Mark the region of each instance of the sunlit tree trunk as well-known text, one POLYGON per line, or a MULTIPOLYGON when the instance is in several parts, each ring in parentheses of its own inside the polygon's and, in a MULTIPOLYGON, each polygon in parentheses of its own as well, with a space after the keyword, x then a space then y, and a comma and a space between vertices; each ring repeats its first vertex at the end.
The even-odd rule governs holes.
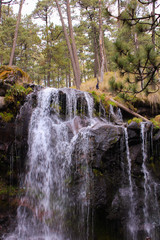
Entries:
POLYGON ((25 0, 21 0, 20 2, 18 15, 17 20, 16 26, 15 33, 14 37, 12 50, 10 58, 9 65, 12 66, 13 64, 14 55, 16 46, 17 39, 18 35, 18 31, 21 17, 22 8, 24 1, 25 0))

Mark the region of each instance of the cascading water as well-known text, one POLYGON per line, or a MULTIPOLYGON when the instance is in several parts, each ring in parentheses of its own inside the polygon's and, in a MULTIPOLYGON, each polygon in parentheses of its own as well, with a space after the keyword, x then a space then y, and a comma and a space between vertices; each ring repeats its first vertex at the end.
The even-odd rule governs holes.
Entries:
MULTIPOLYGON (((20 200, 17 216, 17 226, 14 232, 4 237, 5 240, 83 240, 104 239, 115 240, 119 239, 132 240, 143 240, 148 235, 154 240, 158 239, 156 230, 160 225, 160 220, 159 205, 157 193, 159 186, 152 178, 147 166, 147 140, 146 123, 141 123, 141 131, 142 147, 139 147, 140 151, 140 159, 142 149, 142 160, 138 166, 140 170, 141 184, 137 185, 135 173, 135 164, 130 153, 128 131, 122 124, 123 120, 120 110, 116 110, 110 105, 110 118, 116 125, 104 119, 93 118, 93 100, 89 94, 75 90, 66 88, 62 89, 45 89, 38 92, 37 107, 33 110, 30 120, 28 138, 28 150, 26 168, 26 174, 22 191, 24 193, 20 200), (112 223, 112 212, 106 204, 111 202, 118 203, 118 196, 123 210, 124 235, 119 232, 115 234, 109 232, 105 223, 101 224, 99 217, 94 207, 103 206, 103 216, 106 208, 111 216, 112 223), (115 191, 111 192, 112 184, 114 184, 115 191), (103 224, 104 233, 99 233, 103 224), (115 175, 119 181, 114 182, 115 175), (111 158, 115 153, 115 159, 111 158), (93 218, 97 216, 98 220, 93 218)), ((110 217, 106 213, 104 220, 108 218, 106 222, 109 223, 110 217)))
POLYGON ((146 234, 146 235, 150 236, 152 240, 157 240, 156 231, 157 228, 159 228, 160 223, 159 204, 158 206, 157 191, 158 185, 153 179, 150 173, 147 168, 147 157, 148 159, 147 150, 147 138, 146 123, 141 123, 141 128, 142 148, 142 155, 143 157, 142 170, 144 177, 144 182, 143 186, 144 190, 144 200, 143 213, 144 221, 143 219, 144 225, 144 230, 146 234))
POLYGON ((127 156, 128 168, 127 170, 128 176, 129 190, 128 188, 129 198, 129 205, 130 207, 128 215, 128 224, 127 224, 130 237, 129 235, 129 237, 130 239, 135 240, 137 239, 137 232, 138 230, 137 226, 138 220, 135 211, 135 206, 136 200, 135 202, 133 187, 132 174, 131 169, 132 171, 132 166, 130 154, 128 140, 128 135, 127 128, 124 128, 125 138, 126 152, 127 156))
MULTIPOLYGON (((70 219, 68 209, 74 209, 74 203, 68 187, 72 180, 71 172, 71 168, 74 167, 71 156, 78 138, 81 137, 83 143, 81 149, 85 157, 87 153, 88 143, 88 134, 87 129, 95 122, 92 118, 93 104, 93 100, 89 94, 70 89, 63 89, 59 90, 55 89, 46 89, 39 92, 38 97, 38 104, 31 117, 29 129, 28 144, 29 147, 28 152, 27 172, 24 185, 25 193, 20 202, 20 207, 18 208, 17 227, 14 233, 9 235, 4 239, 28 239, 61 240, 70 239, 70 234, 67 226, 70 225, 70 219), (84 117, 84 123, 77 117, 75 117, 77 111, 81 114, 87 113, 88 117, 84 117), (60 105, 61 98, 65 98, 66 106, 60 105)), ((89 194, 89 172, 87 158, 85 160, 85 173, 83 177, 79 195, 79 206, 82 210, 82 223, 88 214, 88 205, 87 194, 89 194)), ((83 234, 87 237, 87 232, 83 234)))

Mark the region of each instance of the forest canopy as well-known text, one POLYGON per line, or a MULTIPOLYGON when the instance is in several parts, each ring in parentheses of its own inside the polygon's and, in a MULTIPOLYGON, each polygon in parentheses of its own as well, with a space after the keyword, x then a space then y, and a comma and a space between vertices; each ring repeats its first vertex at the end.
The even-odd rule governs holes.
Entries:
POLYGON ((15 65, 27 72, 35 83, 41 84, 54 87, 70 87, 74 85, 79 88, 82 83, 93 77, 96 78, 98 83, 103 81, 104 72, 113 72, 120 71, 121 75, 125 77, 125 81, 117 83, 115 78, 111 78, 110 85, 113 90, 119 92, 130 92, 135 94, 144 91, 147 93, 159 91, 159 73, 160 59, 159 55, 160 47, 160 15, 158 10, 160 7, 158 0, 91 0, 93 1, 80 0, 76 1, 72 0, 61 1, 53 0, 38 0, 35 8, 30 15, 25 16, 21 16, 21 11, 23 6, 24 0, 14 1, 16 0, 0 0, 0 65, 15 65), (16 16, 13 11, 14 4, 19 4, 19 12, 16 16), (56 12, 59 19, 59 25, 52 14, 56 12), (38 19, 40 23, 36 24, 34 19, 38 19), (11 61, 11 55, 13 55, 13 59, 11 61))

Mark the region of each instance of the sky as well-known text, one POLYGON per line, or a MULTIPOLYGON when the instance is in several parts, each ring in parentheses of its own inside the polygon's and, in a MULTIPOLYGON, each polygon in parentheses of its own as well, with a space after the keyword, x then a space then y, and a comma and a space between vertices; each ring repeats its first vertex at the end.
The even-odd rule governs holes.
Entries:
MULTIPOLYGON (((25 0, 25 2, 22 9, 22 14, 23 16, 31 14, 32 12, 35 8, 36 6, 36 2, 37 4, 38 0, 25 0)), ((54 19, 54 24, 60 25, 60 20, 58 14, 59 13, 53 13, 52 19, 54 19)), ((14 13, 18 13, 19 7, 19 5, 18 4, 14 4, 13 7, 14 13)), ((42 21, 37 19, 35 22, 40 25, 44 24, 43 23, 42 21)), ((158 0, 157 2, 158 6, 160 4, 160 0, 158 0)), ((159 7, 156 12, 159 13, 160 9, 159 7)))
MULTIPOLYGON (((24 4, 22 8, 22 14, 23 16, 31 14, 34 9, 35 9, 36 5, 36 2, 37 4, 38 0, 25 0, 24 4)), ((57 13, 53 13, 52 18, 53 20, 54 18, 54 24, 57 25, 61 25, 58 13, 56 12, 57 13)), ((14 3, 13 8, 14 13, 18 13, 19 8, 19 4, 15 4, 14 3)), ((39 19, 35 19, 37 20, 33 21, 39 25, 43 25, 45 23, 41 20, 39 19)))
MULTIPOLYGON (((25 0, 25 2, 22 9, 22 15, 31 14, 31 13, 35 8, 36 4, 38 0, 25 0)), ((18 13, 19 7, 19 5, 18 4, 14 4, 13 8, 15 13, 18 13)))

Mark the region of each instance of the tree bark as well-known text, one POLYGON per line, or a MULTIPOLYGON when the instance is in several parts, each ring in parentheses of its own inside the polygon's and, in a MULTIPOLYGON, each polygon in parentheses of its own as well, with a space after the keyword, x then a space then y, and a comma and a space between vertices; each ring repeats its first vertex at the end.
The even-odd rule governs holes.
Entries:
POLYGON ((99 0, 99 39, 100 55, 100 79, 101 83, 103 81, 104 71, 104 58, 103 43, 103 37, 102 24, 103 26, 102 21, 102 5, 101 0, 99 0))
POLYGON ((70 5, 69 0, 66 0, 67 12, 68 24, 69 28, 69 32, 71 41, 71 45, 74 59, 76 67, 77 74, 78 76, 78 81, 80 85, 81 82, 81 75, 79 63, 77 52, 76 43, 75 45, 75 40, 73 32, 72 22, 71 17, 70 5))
POLYGON ((92 26, 92 30, 94 34, 93 40, 94 50, 94 77, 96 78, 98 74, 100 71, 100 64, 98 50, 98 46, 96 34, 96 27, 92 26))
POLYGON ((69 38, 66 28, 63 18, 61 11, 61 9, 58 3, 58 0, 55 0, 56 4, 58 10, 62 25, 64 33, 68 48, 70 56, 73 69, 74 76, 75 80, 75 84, 77 89, 80 89, 79 74, 78 76, 76 65, 75 63, 72 49, 69 38))
POLYGON ((102 30, 102 35, 103 45, 103 49, 104 63, 104 71, 107 72, 108 72, 108 70, 107 57, 105 51, 104 38, 104 33, 102 30))
POLYGON ((46 35, 47 49, 46 48, 47 52, 47 60, 46 58, 47 64, 47 86, 50 87, 50 73, 51 61, 49 48, 49 44, 48 29, 48 9, 47 7, 45 12, 46 14, 45 18, 46 28, 46 35))
MULTIPOLYGON (((118 18, 120 16, 120 0, 118 0, 118 18)), ((120 20, 118 19, 118 29, 120 29, 120 20)))
POLYGON ((156 0, 153 0, 152 7, 152 16, 153 14, 152 19, 152 42, 154 46, 154 51, 155 49, 155 4, 156 0))
POLYGON ((12 66, 13 64, 14 55, 16 46, 17 39, 18 35, 18 31, 21 17, 21 13, 23 4, 25 0, 21 0, 20 2, 18 15, 17 20, 15 32, 13 44, 12 50, 10 58, 9 65, 12 66))
POLYGON ((0 24, 2 21, 2 0, 0 0, 0 24))

